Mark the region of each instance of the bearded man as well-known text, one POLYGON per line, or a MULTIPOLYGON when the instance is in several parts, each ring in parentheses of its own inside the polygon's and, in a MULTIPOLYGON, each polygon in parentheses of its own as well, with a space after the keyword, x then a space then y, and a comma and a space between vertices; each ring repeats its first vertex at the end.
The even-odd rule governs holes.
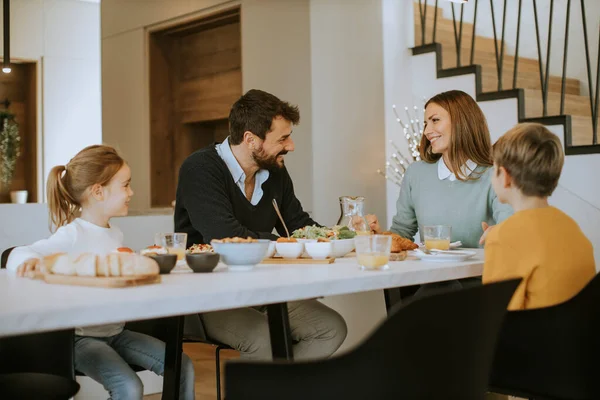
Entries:
MULTIPOLYGON (((248 237, 276 240, 275 229, 281 236, 286 233, 272 205, 273 198, 277 201, 283 218, 290 231, 309 225, 316 224, 304 210, 295 195, 292 180, 284 164, 284 155, 294 150, 294 143, 291 137, 293 126, 299 123, 299 109, 269 93, 253 89, 244 94, 232 107, 229 117, 230 136, 222 143, 199 150, 187 158, 180 168, 174 219, 176 232, 188 233, 188 248, 193 244, 208 244, 211 240, 229 237, 248 237)), ((339 314, 316 300, 289 302, 288 307, 295 360, 322 358, 332 355, 343 342, 347 332, 345 322, 339 314)), ((208 337, 237 349, 244 358, 268 360, 272 357, 265 306, 208 313, 201 315, 208 337)))

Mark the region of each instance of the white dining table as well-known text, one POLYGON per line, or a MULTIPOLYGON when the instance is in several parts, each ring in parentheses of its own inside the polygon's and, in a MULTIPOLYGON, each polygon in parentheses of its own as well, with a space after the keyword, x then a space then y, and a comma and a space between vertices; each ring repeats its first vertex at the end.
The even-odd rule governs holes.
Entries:
MULTIPOLYGON (((5 270, 0 270, 0 337, 127 321, 151 319, 262 305, 267 305, 274 357, 292 359, 287 302, 328 296, 387 289, 481 276, 483 268, 483 250, 476 250, 477 254, 474 258, 461 262, 425 262, 410 255, 405 261, 391 261, 388 270, 379 271, 360 270, 355 257, 340 258, 331 264, 261 264, 246 272, 230 272, 225 265, 220 265, 211 273, 188 273, 181 271, 162 276, 162 283, 128 288, 101 288, 47 284, 42 281, 20 278, 5 270)), ((169 380, 174 393, 170 398, 177 398, 178 376, 171 380, 165 372, 165 389, 169 380)), ((179 337, 179 342, 173 349, 180 351, 182 341, 179 337)), ((166 363, 179 361, 179 357, 172 362, 167 354, 166 363)))

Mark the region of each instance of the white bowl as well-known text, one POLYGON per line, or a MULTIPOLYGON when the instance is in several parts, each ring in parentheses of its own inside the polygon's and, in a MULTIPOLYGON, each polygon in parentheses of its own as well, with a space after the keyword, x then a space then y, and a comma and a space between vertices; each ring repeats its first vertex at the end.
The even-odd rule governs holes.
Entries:
POLYGON ((275 255, 276 251, 276 242, 274 241, 270 241, 267 253, 265 258, 271 258, 275 255))
POLYGON ((211 242, 215 252, 220 254, 222 262, 228 266, 229 270, 234 271, 247 271, 253 269, 254 266, 262 261, 266 257, 270 241, 262 239, 256 242, 248 243, 225 243, 211 242))
POLYGON ((340 240, 331 240, 332 246, 332 252, 331 257, 335 258, 339 258, 343 257, 355 249, 354 239, 342 239, 340 240))
POLYGON ((306 244, 307 243, 316 243, 317 241, 317 239, 297 239, 296 238, 297 242, 306 244))
MULTIPOLYGON (((306 245, 308 243, 317 243, 318 240, 316 239, 297 239, 296 238, 297 242, 302 243, 306 245)), ((309 255, 306 251, 306 246, 305 249, 301 256, 301 257, 305 257, 308 258, 309 256, 309 255)))
POLYGON ((286 259, 294 259, 299 258, 302 254, 304 250, 304 243, 296 242, 297 243, 281 242, 277 242, 276 247, 277 253, 282 257, 286 259))
POLYGON ((327 259, 331 255, 332 251, 332 247, 333 247, 331 242, 322 242, 320 243, 317 242, 313 243, 305 243, 305 249, 309 256, 316 260, 322 260, 327 259))

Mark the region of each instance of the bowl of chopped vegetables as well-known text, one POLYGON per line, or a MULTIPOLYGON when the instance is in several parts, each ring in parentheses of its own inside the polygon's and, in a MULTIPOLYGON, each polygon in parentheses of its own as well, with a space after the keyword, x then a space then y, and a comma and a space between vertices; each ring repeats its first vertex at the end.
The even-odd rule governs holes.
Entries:
POLYGON ((354 238, 357 233, 344 226, 335 226, 330 228, 313 225, 314 226, 306 226, 293 232, 292 237, 296 239, 300 242, 331 241, 332 247, 331 257, 338 258, 343 257, 354 250, 354 238))

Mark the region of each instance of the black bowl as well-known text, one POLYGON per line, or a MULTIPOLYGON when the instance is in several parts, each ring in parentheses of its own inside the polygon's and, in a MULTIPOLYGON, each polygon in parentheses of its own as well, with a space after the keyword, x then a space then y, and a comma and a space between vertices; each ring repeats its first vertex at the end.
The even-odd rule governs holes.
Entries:
POLYGON ((217 253, 212 253, 208 252, 206 253, 194 253, 186 254, 186 260, 189 267, 196 273, 212 272, 219 262, 221 256, 217 253))
POLYGON ((177 254, 158 254, 156 255, 147 255, 151 258, 157 262, 160 270, 160 274, 169 274, 176 264, 177 260, 177 254))

